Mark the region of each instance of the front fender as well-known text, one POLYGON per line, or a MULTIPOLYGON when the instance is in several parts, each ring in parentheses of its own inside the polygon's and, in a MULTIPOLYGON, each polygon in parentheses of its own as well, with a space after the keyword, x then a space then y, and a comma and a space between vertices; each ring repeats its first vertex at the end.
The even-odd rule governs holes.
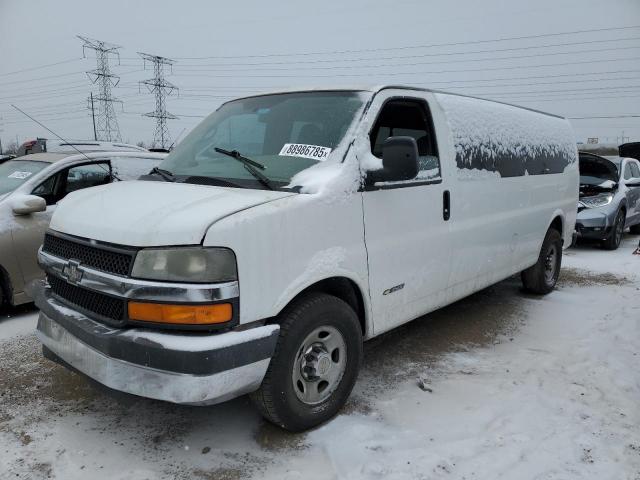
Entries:
POLYGON ((344 277, 350 279, 360 288, 364 298, 368 298, 368 274, 360 193, 353 193, 333 203, 318 195, 301 194, 285 198, 236 213, 213 224, 209 229, 203 242, 205 246, 220 246, 230 248, 235 252, 238 264, 238 275, 240 290, 240 323, 246 323, 275 316, 299 293, 320 280, 332 277, 344 277))

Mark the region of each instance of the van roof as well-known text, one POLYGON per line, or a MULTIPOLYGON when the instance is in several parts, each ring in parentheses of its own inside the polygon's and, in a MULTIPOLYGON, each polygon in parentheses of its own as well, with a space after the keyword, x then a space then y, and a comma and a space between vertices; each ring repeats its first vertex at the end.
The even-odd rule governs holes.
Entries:
POLYGON ((266 95, 273 95, 285 93, 290 93, 316 91, 363 91, 370 92, 374 94, 386 89, 400 89, 427 92, 457 96, 476 99, 500 104, 514 107, 549 116, 557 118, 566 119, 563 116, 542 111, 531 108, 505 102, 474 96, 434 89, 404 85, 390 84, 371 84, 367 85, 337 86, 331 86, 290 88, 273 91, 267 91, 262 93, 243 96, 238 98, 248 98, 266 95))

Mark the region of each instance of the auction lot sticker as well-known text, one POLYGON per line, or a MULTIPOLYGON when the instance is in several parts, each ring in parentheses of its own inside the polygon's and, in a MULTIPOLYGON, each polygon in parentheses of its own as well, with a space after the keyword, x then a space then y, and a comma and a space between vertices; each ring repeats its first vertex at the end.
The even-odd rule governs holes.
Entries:
POLYGON ((331 148, 321 146, 301 144, 292 144, 288 143, 284 145, 279 154, 281 156, 294 156, 306 158, 321 161, 326 159, 332 150, 331 148))
POLYGON ((32 172, 27 172, 15 171, 9 175, 8 174, 8 178, 24 179, 32 175, 32 172))

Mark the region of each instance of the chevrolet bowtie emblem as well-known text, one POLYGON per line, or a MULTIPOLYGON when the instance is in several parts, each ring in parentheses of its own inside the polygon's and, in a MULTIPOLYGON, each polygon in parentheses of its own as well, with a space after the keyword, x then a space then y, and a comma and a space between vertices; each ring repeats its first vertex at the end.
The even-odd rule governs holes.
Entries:
POLYGON ((69 283, 76 284, 81 281, 83 275, 83 271, 79 269, 80 265, 80 262, 73 260, 69 260, 62 270, 62 273, 69 283))

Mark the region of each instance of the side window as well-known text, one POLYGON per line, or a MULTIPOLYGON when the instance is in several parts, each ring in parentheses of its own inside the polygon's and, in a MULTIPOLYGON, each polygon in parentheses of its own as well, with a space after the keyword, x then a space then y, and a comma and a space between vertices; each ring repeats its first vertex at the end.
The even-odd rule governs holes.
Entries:
POLYGON ((624 179, 627 180, 631 179, 633 177, 632 172, 632 162, 628 161, 625 163, 624 174, 624 179))
POLYGON ((57 202, 56 193, 56 189, 59 182, 60 174, 56 173, 48 178, 35 188, 31 193, 42 198, 46 201, 47 205, 52 205, 57 202))
POLYGON ((639 164, 635 162, 631 162, 633 163, 630 163, 631 167, 632 175, 634 178, 640 178, 640 167, 638 166, 639 164))
POLYGON ((429 180, 439 178, 441 174, 436 140, 428 107, 425 101, 419 100, 393 99, 385 103, 370 134, 371 151, 374 156, 381 158, 384 141, 388 138, 394 136, 409 136, 415 139, 418 147, 419 159, 419 172, 415 180, 429 180))
POLYGON ((95 186, 107 184, 111 181, 111 171, 109 162, 87 164, 69 168, 66 172, 64 187, 60 193, 58 200, 70 193, 79 190, 95 186))

